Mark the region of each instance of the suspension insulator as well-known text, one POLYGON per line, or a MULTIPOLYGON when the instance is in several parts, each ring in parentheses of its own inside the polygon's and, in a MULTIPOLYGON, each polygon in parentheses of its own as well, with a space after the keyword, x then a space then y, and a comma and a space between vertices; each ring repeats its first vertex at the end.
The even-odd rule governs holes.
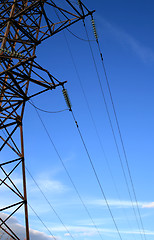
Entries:
POLYGON ((94 33, 94 35, 97 42, 98 40, 98 36, 96 31, 96 27, 95 24, 94 19, 91 19, 93 29, 94 33))
POLYGON ((64 98, 69 109, 70 111, 71 109, 71 103, 66 89, 65 88, 62 90, 64 98))

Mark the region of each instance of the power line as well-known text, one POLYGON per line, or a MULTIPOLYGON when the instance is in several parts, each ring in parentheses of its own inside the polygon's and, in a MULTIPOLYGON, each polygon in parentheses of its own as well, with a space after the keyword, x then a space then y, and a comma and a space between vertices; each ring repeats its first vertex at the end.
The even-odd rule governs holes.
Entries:
MULTIPOLYGON (((97 67, 93 52, 90 41, 88 41, 91 53, 95 68, 96 72, 99 82, 100 87, 104 102, 106 110, 110 124, 110 125, 114 139, 116 147, 120 161, 120 162, 122 169, 123 173, 127 188, 128 192, 132 205, 134 213, 137 223, 140 233, 141 235, 141 233, 137 217, 136 212, 134 208, 134 207, 131 195, 129 188, 128 182, 126 176, 124 169, 124 168, 121 157, 117 141, 115 135, 112 123, 109 112, 107 104, 105 97, 105 95, 102 87, 100 78, 97 67)), ((89 39, 88 33, 86 27, 85 22, 83 21, 85 29, 86 35, 87 35, 87 39, 89 39)), ((142 235, 141 236, 142 238, 142 235)))
POLYGON ((86 152, 92 168, 98 184, 102 194, 105 200, 105 202, 109 211, 114 224, 120 239, 122 240, 122 238, 116 222, 113 215, 110 207, 105 194, 102 186, 97 173, 92 160, 91 158, 85 142, 82 135, 75 117, 73 112, 71 108, 70 110, 72 114, 72 116, 76 125, 77 129, 81 139, 86 152))
POLYGON ((65 229, 69 234, 69 237, 70 235, 73 240, 74 240, 74 238, 68 229, 64 224, 62 220, 59 216, 55 209, 54 208, 51 204, 50 202, 40 187, 30 172, 26 166, 26 169, 32 179, 39 190, 48 204, 49 204, 50 207, 53 211, 61 223, 65 229))
MULTIPOLYGON (((85 144, 84 140, 78 127, 77 121, 75 119, 73 112, 71 108, 71 105, 69 105, 70 101, 69 103, 69 97, 68 100, 66 97, 65 99, 69 108, 71 109, 69 109, 72 113, 72 115, 76 124, 77 127, 82 141, 88 156, 92 167, 96 177, 98 183, 100 187, 101 191, 102 192, 106 203, 111 216, 115 226, 117 230, 119 236, 121 240, 122 240, 122 238, 120 234, 119 230, 116 223, 111 210, 106 198, 102 187, 96 172, 92 161, 88 152, 88 150, 85 144)), ((60 19, 55 9, 55 12, 59 19, 60 21, 60 19)), ((89 38, 88 37, 88 42, 90 42, 89 38)), ((64 96, 65 97, 65 93, 64 96)), ((83 21, 84 23, 84 20, 83 21)), ((85 27, 85 24, 84 25, 85 27)))
MULTIPOLYGON (((58 156, 68 176, 78 196, 88 215, 92 222, 98 234, 102 240, 103 240, 103 239, 95 223, 94 222, 94 221, 91 216, 90 213, 81 197, 72 179, 68 171, 57 150, 54 143, 53 142, 47 130, 47 129, 44 124, 39 114, 38 115, 38 111, 37 113, 48 136, 58 156)), ((66 28, 70 33, 81 40, 86 41, 95 41, 93 40, 86 40, 81 38, 74 34, 68 29, 66 28)), ((54 10, 59 20, 61 21, 57 12, 55 8, 54 10)), ((33 105, 35 108, 36 109, 41 110, 38 108, 33 104, 33 105)), ((57 5, 51 1, 54 5, 55 6, 57 5)), ((65 36, 65 33, 64 34, 65 36)), ((66 36, 65 37, 66 39, 66 36)))
MULTIPOLYGON (((93 224, 98 234, 102 240, 103 240, 102 236, 95 223, 87 207, 86 206, 86 205, 83 200, 77 188, 68 171, 58 151, 55 144, 51 138, 51 137, 41 117, 36 108, 35 109, 37 114, 45 130, 46 134, 47 134, 50 141, 54 149, 57 154, 60 161, 69 179, 75 191, 78 196, 78 197, 82 204, 89 217, 93 224)), ((34 106, 35 108, 35 105, 34 106)))
POLYGON ((36 212, 30 204, 28 203, 29 206, 34 213, 37 217, 47 230, 49 233, 54 239, 55 240, 57 240, 53 234, 43 221, 36 212))
POLYGON ((98 184, 104 199, 105 199, 105 202, 110 213, 111 217, 113 221, 118 234, 120 239, 122 240, 122 238, 117 225, 112 213, 112 212, 106 197, 102 186, 97 173, 93 163, 92 159, 90 155, 87 147, 81 132, 79 128, 79 126, 76 119, 72 109, 68 94, 66 89, 63 89, 63 93, 67 106, 69 109, 69 110, 72 114, 73 119, 75 123, 79 134, 85 150, 87 154, 88 158, 90 162, 90 164, 92 168, 98 184))
MULTIPOLYGON (((94 64, 97 75, 99 82, 100 87, 104 102, 106 110, 110 124, 110 125, 114 139, 118 154, 123 173, 127 188, 132 205, 134 213, 138 227, 138 228, 140 232, 141 237, 142 239, 142 236, 140 228, 138 221, 138 220, 134 206, 131 195, 129 188, 128 182, 126 176, 124 169, 124 168, 121 157, 118 145, 114 131, 112 123, 109 112, 107 104, 105 97, 105 96, 102 86, 100 78, 97 67, 93 52, 92 47, 90 41, 88 41, 90 49, 94 64)), ((89 39, 89 37, 84 20, 83 21, 84 25, 86 34, 87 35, 87 39, 89 39)), ((96 42, 98 42, 98 39, 96 31, 95 26, 93 26, 96 39, 96 42)))
MULTIPOLYGON (((74 238, 63 222, 62 220, 54 208, 51 204, 50 202, 40 187, 30 172, 26 166, 27 173, 28 172, 35 184, 38 188, 41 193, 46 201, 49 205, 50 207, 53 211, 61 223, 65 229, 69 234, 73 240, 75 240, 74 238)), ((33 103, 31 103, 35 109, 39 118, 41 121, 44 127, 45 127, 45 126, 37 110, 37 108, 34 104, 32 100, 30 101, 33 103)))
POLYGON ((31 103, 33 102, 29 100, 28 102, 34 107, 36 108, 34 109, 36 109, 43 112, 48 113, 52 113, 50 114, 55 113, 59 113, 69 110, 67 109, 59 110, 55 111, 51 111, 45 110, 40 108, 35 105, 33 104, 35 103, 31 103))
POLYGON ((138 213, 140 220, 142 228, 144 235, 145 240, 146 238, 146 237, 144 229, 143 222, 141 216, 137 199, 137 197, 133 181, 131 174, 130 168, 129 165, 127 156, 126 151, 124 144, 124 143, 121 132, 119 123, 115 107, 112 95, 111 90, 108 79, 106 69, 104 63, 103 57, 101 52, 99 43, 97 40, 97 43, 99 51, 101 58, 101 60, 103 67, 104 72, 107 85, 111 101, 113 109, 116 122, 120 138, 121 144, 122 144, 122 148, 123 150, 126 163, 126 164, 128 171, 129 176, 132 187, 133 192, 135 199, 136 204, 138 213))
MULTIPOLYGON (((86 39, 84 39, 75 34, 67 28, 65 29, 71 34, 78 39, 83 41, 87 42, 89 41, 86 39)), ((96 41, 94 40, 88 40, 90 41, 96 41)))
MULTIPOLYGON (((141 225, 144 235, 145 240, 146 238, 146 237, 144 229, 143 222, 141 217, 141 213, 140 212, 138 203, 135 189, 129 165, 128 160, 124 143, 121 132, 120 126, 117 115, 114 102, 112 95, 110 86, 106 70, 103 57, 100 46, 98 37, 96 32, 96 28, 94 22, 93 16, 91 16, 93 25, 93 28, 97 45, 98 46, 98 50, 101 58, 101 62, 102 64, 105 77, 105 78, 107 85, 112 106, 115 118, 121 143, 124 154, 124 156, 128 172, 132 188, 136 204, 139 218, 140 220, 141 225)), ((101 87, 102 85, 100 81, 101 87)))
MULTIPOLYGON (((120 201, 121 201, 121 200, 117 186, 112 173, 109 162, 107 157, 101 140, 97 129, 96 124, 94 120, 93 115, 90 108, 89 103, 87 98, 83 87, 82 82, 79 75, 75 62, 73 56, 70 46, 68 42, 68 40, 66 36, 65 32, 63 32, 66 42, 71 58, 73 63, 74 67, 77 77, 78 80, 83 93, 84 99, 85 97, 85 101, 87 105, 87 106, 92 122, 97 136, 103 153, 104 155, 105 160, 110 174, 111 176, 112 181, 118 197, 120 201)), ((127 220, 128 225, 130 226, 128 219, 124 210, 124 214, 127 220)))

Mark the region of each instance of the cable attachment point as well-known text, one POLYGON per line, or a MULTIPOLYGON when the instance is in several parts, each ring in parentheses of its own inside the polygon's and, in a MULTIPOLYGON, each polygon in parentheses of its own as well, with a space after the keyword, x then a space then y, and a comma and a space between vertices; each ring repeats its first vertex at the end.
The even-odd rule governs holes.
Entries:
POLYGON ((95 22, 93 18, 91 20, 94 33, 95 38, 98 43, 98 36, 96 30, 95 22))
POLYGON ((70 111, 72 110, 71 107, 71 103, 66 89, 64 87, 63 90, 62 90, 64 98, 68 107, 70 111))

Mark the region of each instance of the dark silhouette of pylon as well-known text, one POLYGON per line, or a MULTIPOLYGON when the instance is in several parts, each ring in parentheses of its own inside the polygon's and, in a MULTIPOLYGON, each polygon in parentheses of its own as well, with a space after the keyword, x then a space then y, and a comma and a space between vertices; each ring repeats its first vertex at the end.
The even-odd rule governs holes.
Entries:
MULTIPOLYGON (((22 239, 12 227, 8 224, 10 219, 19 209, 24 208, 25 222, 25 232, 26 240, 30 240, 29 233, 28 213, 27 202, 25 166, 24 152, 23 129, 23 118, 26 102, 31 100, 32 98, 49 90, 55 89, 59 86, 63 86, 65 82, 61 82, 49 73, 49 71, 40 66, 36 61, 36 47, 46 39, 69 27, 71 25, 83 19, 87 16, 92 14, 95 11, 89 11, 81 1, 78 1, 79 7, 74 7, 70 1, 66 0, 61 0, 61 2, 65 2, 68 9, 64 9, 51 0, 1 0, 0 3, 0 84, 0 156, 0 188, 6 188, 9 192, 8 198, 6 202, 0 201, 0 213, 6 211, 10 214, 3 214, 4 218, 0 217, 0 230, 8 236, 15 240, 22 239), (22 189, 18 189, 20 188, 13 178, 13 173, 19 168, 21 168, 22 182, 22 189), (55 10, 61 20, 55 21, 54 17, 49 14, 55 10)), ((0 200, 2 195, 0 193, 0 200)))

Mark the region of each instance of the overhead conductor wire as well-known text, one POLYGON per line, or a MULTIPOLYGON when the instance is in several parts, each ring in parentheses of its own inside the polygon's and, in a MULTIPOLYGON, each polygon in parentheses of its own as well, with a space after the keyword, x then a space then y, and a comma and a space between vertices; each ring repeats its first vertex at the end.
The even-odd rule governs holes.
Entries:
MULTIPOLYGON (((99 41, 97 36, 96 41, 98 48, 101 59, 101 61, 103 68, 107 85, 107 86, 109 93, 113 110, 117 126, 119 134, 122 147, 124 154, 125 159, 127 168, 133 192, 136 204, 138 213, 140 220, 140 221, 144 235, 145 240, 146 238, 146 237, 144 229, 143 222, 141 217, 141 213, 140 212, 138 203, 135 189, 133 181, 131 174, 131 173, 128 160, 124 143, 122 136, 120 127, 116 111, 113 99, 109 82, 107 75, 106 69, 105 66, 103 57, 100 46, 99 41)), ((91 16, 92 18, 93 23, 94 21, 93 16, 91 16)), ((95 24, 94 27, 96 30, 95 24)))
MULTIPOLYGON (((118 190, 118 189, 114 180, 113 173, 112 175, 111 169, 109 163, 109 162, 105 153, 103 145, 98 132, 93 116, 87 99, 79 74, 77 70, 77 68, 72 54, 68 41, 66 37, 65 32, 63 32, 67 45, 68 49, 70 53, 75 70, 76 74, 78 79, 84 96, 88 109, 89 112, 94 126, 95 131, 97 136, 103 153, 106 161, 107 166, 111 176, 116 192, 119 199, 120 201, 120 196, 118 190)), ((90 41, 96 41, 94 40, 84 39, 78 36, 72 32, 67 28, 66 29, 67 31, 72 34, 72 35, 80 40, 89 42, 90 41)), ((129 227, 130 225, 128 219, 125 212, 124 213, 124 214, 127 220, 129 227)), ((56 10, 55 11, 55 12, 59 20, 61 21, 61 20, 56 10)), ((97 34, 95 30, 95 39, 97 36, 97 34)), ((77 5, 81 5, 80 4, 79 0, 78 1, 77 5)), ((56 6, 55 3, 51 2, 55 5, 53 6, 56 6)), ((99 231, 97 229, 97 231, 99 234, 100 235, 99 231)), ((95 26, 94 23, 93 21, 93 26, 95 26)), ((93 223, 95 222, 92 219, 93 223)), ((96 229, 96 224, 95 227, 96 229)), ((89 216, 89 213, 88 214, 89 216)))
MULTIPOLYGON (((113 126, 110 115, 106 100, 103 88, 102 86, 100 77, 98 71, 96 63, 93 52, 92 47, 89 41, 89 45, 93 60, 97 75, 99 82, 100 87, 102 95, 106 110, 110 125, 112 132, 116 147, 117 151, 121 166, 125 181, 127 188, 128 193, 130 198, 133 210, 137 224, 140 234, 140 235, 143 240, 143 236, 142 236, 138 220, 134 206, 131 194, 129 187, 128 181, 126 175, 123 164, 120 152, 116 138, 113 126)), ((86 26, 85 27, 85 22, 84 24, 86 33, 88 40, 89 38, 86 26)), ((97 35, 96 36, 96 40, 98 39, 97 35)), ((96 32, 95 30, 95 35, 96 33, 97 34, 96 32)))
MULTIPOLYGON (((63 166, 73 186, 83 206, 89 217, 92 222, 92 223, 101 239, 103 239, 102 236, 91 215, 82 198, 81 197, 81 196, 78 191, 70 175, 59 154, 57 150, 55 149, 58 155, 63 166)), ((74 34, 68 29, 67 29, 71 34, 79 39, 84 41, 88 41, 86 38, 86 40, 81 38, 74 34)), ((71 54, 71 51, 68 44, 66 37, 64 32, 63 31, 68 47, 71 54)), ((55 148, 55 145, 53 143, 53 141, 52 141, 50 136, 48 135, 50 134, 47 134, 50 140, 54 147, 55 148)), ((55 12, 59 20, 61 21, 61 20, 55 8, 55 12)), ((54 5, 56 8, 56 4, 51 0, 51 1, 54 5)), ((45 129, 46 130, 47 130, 44 124, 43 125, 45 129)), ((73 60, 73 62, 75 67, 75 64, 73 60)), ((91 41, 95 41, 93 40, 88 40, 91 41)), ((78 77, 79 77, 78 73, 77 73, 78 77)), ((39 108, 36 109, 40 110, 39 108)), ((67 17, 66 14, 65 17, 67 17)), ((77 70, 76 68, 76 73, 77 71, 77 70)), ((86 95, 85 98, 86 100, 86 95)), ((33 106, 35 107, 34 104, 33 106)), ((73 57, 71 58, 73 59, 73 57)), ((84 90, 83 91, 84 93, 84 90)), ((88 102, 87 103, 88 105, 88 102)))
MULTIPOLYGON (((145 240, 146 238, 146 237, 144 229, 143 222, 141 216, 137 199, 136 194, 136 193, 130 169, 127 156, 126 151, 123 140, 122 136, 118 119, 114 103, 113 99, 109 82, 107 75, 106 69, 105 66, 103 57, 100 46, 96 29, 95 23, 92 15, 91 14, 91 19, 94 32, 95 37, 99 52, 101 58, 101 62, 102 64, 105 76, 105 81, 106 79, 107 86, 109 93, 114 114, 118 130, 122 147, 124 154, 125 159, 128 172, 132 188, 136 204, 139 217, 141 225, 143 232, 145 240)), ((100 81, 100 83, 102 87, 102 83, 100 81)), ((89 43, 90 45, 90 42, 89 43)))
POLYGON ((118 228, 116 221, 113 216, 112 211, 110 207, 105 194, 101 183, 100 181, 94 165, 92 159, 90 155, 87 147, 81 132, 78 124, 72 109, 69 97, 66 89, 63 89, 63 93, 65 100, 70 112, 72 113, 72 116, 76 125, 77 129, 81 139, 86 152, 92 168, 98 184, 104 199, 110 214, 116 229, 120 239, 122 240, 122 237, 118 228))
POLYGON ((53 234, 43 221, 36 212, 30 204, 28 203, 29 206, 34 213, 37 217, 39 220, 47 230, 49 233, 54 239, 55 240, 57 240, 53 234))
MULTIPOLYGON (((63 89, 63 94, 67 105, 69 109, 72 113, 72 115, 77 127, 82 141, 85 149, 87 153, 89 159, 95 175, 98 183, 100 187, 101 191, 102 192, 106 203, 109 211, 112 218, 117 231, 120 238, 122 240, 122 238, 118 228, 116 222, 114 218, 111 210, 107 200, 104 192, 100 182, 97 174, 93 164, 92 159, 91 159, 87 148, 83 138, 81 132, 79 128, 73 112, 71 108, 70 102, 66 89, 63 89)), ((55 3, 54 5, 56 6, 55 3)))
POLYGON ((59 113, 69 110, 67 109, 59 110, 55 111, 51 111, 40 108, 35 105, 33 104, 35 103, 31 103, 33 102, 29 100, 28 102, 34 107, 38 110, 43 112, 51 114, 54 113, 59 113))
POLYGON ((68 229, 65 225, 60 217, 54 208, 51 204, 50 202, 42 190, 39 185, 30 172, 26 166, 26 169, 32 179, 39 190, 48 204, 55 214, 65 229, 68 233, 70 237, 74 240, 74 238, 68 229))
MULTIPOLYGON (((115 116, 118 128, 119 133, 123 148, 126 161, 130 179, 135 197, 137 207, 142 228, 143 228, 144 237, 146 240, 145 235, 143 225, 139 209, 137 201, 134 187, 132 179, 130 172, 130 168, 129 167, 125 149, 124 146, 120 129, 116 113, 115 109, 111 92, 105 68, 102 55, 99 44, 98 39, 97 31, 96 30, 95 23, 93 17, 93 15, 91 15, 91 20, 94 34, 97 44, 98 44, 99 52, 100 53, 104 71, 105 73, 106 79, 111 100, 114 111, 115 116)), ((90 41, 89 41, 88 41, 94 64, 99 82, 99 83, 101 90, 107 113, 112 131, 118 154, 120 161, 122 169, 127 187, 128 191, 132 204, 133 209, 137 223, 141 236, 142 237, 138 220, 134 206, 129 188, 128 182, 126 176, 119 149, 115 135, 112 123, 109 112, 103 89, 98 71, 92 48, 90 41)), ((87 38, 89 40, 89 37, 85 22, 83 18, 83 23, 84 25, 87 38)), ((78 4, 82 12, 83 12, 83 8, 80 0, 78 0, 78 4)))
MULTIPOLYGON (((114 131, 112 123, 109 112, 107 104, 105 97, 105 96, 102 86, 100 78, 97 67, 93 52, 92 47, 90 41, 88 41, 89 45, 93 60, 97 75, 99 81, 100 87, 102 94, 104 102, 106 109, 110 124, 113 135, 117 150, 121 165, 124 176, 124 177, 127 187, 130 199, 131 199, 133 209, 134 213, 137 223, 140 232, 141 238, 142 236, 140 228, 138 221, 138 220, 132 199, 129 188, 126 176, 123 165, 120 153, 117 142, 114 131)), ((92 17, 92 23, 95 37, 96 41, 97 43, 98 41, 98 36, 96 31, 95 22, 94 24, 94 20, 92 17)), ((87 39, 89 39, 89 37, 84 20, 83 18, 83 23, 85 28, 86 36, 87 34, 87 39)), ((80 7, 82 8, 81 4, 80 7)), ((101 56, 102 58, 102 53, 101 56)), ((145 238, 145 233, 144 236, 145 238)), ((79 1, 80 3, 80 0, 79 1)), ((109 84, 108 85, 109 87, 109 84)))
MULTIPOLYGON (((74 240, 75 240, 73 236, 63 222, 59 215, 54 208, 48 199, 39 185, 30 172, 26 166, 26 169, 32 179, 39 190, 48 204, 59 220, 65 229, 68 233, 70 237, 74 240)), ((59 156, 60 156, 53 142, 47 129, 39 113, 37 108, 34 103, 32 99, 31 98, 31 103, 33 104, 30 104, 34 107, 37 114, 47 134, 49 138, 52 143, 52 146, 53 144, 55 150, 58 155, 59 156)))
MULTIPOLYGON (((90 108, 87 97, 86 96, 81 80, 75 63, 72 52, 69 45, 68 40, 66 37, 65 32, 63 32, 67 45, 68 49, 70 53, 71 58, 75 69, 76 74, 80 84, 83 94, 83 95, 85 99, 85 103, 86 101, 87 106, 92 122, 97 136, 100 144, 100 146, 104 155, 105 160, 109 171, 111 176, 112 181, 116 192, 119 199, 121 202, 121 200, 118 189, 113 176, 110 166, 109 162, 104 149, 101 139, 99 135, 98 130, 96 126, 95 119, 94 121, 93 115, 90 108)), ((127 220, 127 222, 130 228, 130 224, 126 215, 125 211, 124 210, 124 214, 127 220)), ((78 38, 81 40, 83 39, 78 38)))
MULTIPOLYGON (((59 159, 69 179, 76 193, 82 204, 84 208, 87 213, 87 214, 91 220, 98 234, 102 240, 103 240, 103 238, 98 229, 92 218, 92 217, 81 196, 73 180, 72 179, 72 178, 65 165, 58 151, 58 150, 49 133, 46 126, 45 125, 40 115, 37 110, 37 107, 36 109, 34 102, 32 106, 35 108, 35 109, 38 116, 42 124, 49 139, 55 151, 56 152, 59 159)), ((40 189, 43 195, 44 197, 44 194, 42 190, 40 189)), ((34 181, 35 182, 36 182, 34 178, 32 177, 34 181)), ((37 183, 35 184, 40 188, 37 183)))

